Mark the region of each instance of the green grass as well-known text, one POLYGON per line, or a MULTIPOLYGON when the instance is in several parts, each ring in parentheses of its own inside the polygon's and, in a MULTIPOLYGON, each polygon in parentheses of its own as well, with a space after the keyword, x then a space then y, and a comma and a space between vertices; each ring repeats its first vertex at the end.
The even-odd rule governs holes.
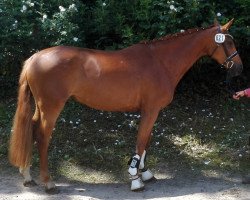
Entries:
MULTIPOLYGON (((149 151, 149 156, 147 162, 149 167, 154 168, 160 163, 166 163, 169 168, 184 168, 200 170, 227 170, 235 172, 242 170, 247 170, 244 159, 247 155, 247 144, 250 131, 250 104, 249 99, 244 99, 237 101, 219 95, 209 99, 203 96, 196 96, 192 98, 185 96, 176 95, 173 103, 161 112, 155 125, 153 131, 153 137, 149 151)), ((97 173, 106 173, 113 180, 123 180, 127 174, 127 162, 135 148, 136 134, 140 118, 139 113, 132 113, 106 112, 94 110, 81 105, 73 101, 69 101, 58 119, 50 146, 49 153, 50 167, 56 175, 68 176, 70 169, 72 173, 71 179, 76 180, 82 177, 86 180, 87 174, 97 173)), ((0 146, 0 158, 7 158, 7 151, 9 135, 11 127, 11 121, 14 114, 15 106, 15 100, 0 103, 0 129, 1 133, 0 146)), ((38 159, 37 152, 35 149, 34 154, 33 165, 38 167, 38 159)), ((89 176, 90 181, 96 179, 89 176)))

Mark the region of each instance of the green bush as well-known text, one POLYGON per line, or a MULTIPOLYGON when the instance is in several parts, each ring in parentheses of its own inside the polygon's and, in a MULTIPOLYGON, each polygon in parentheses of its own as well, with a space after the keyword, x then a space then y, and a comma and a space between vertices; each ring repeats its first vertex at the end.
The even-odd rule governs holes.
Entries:
POLYGON ((23 62, 34 53, 44 48, 57 45, 67 45, 82 46, 84 43, 84 30, 80 30, 79 24, 84 20, 78 16, 85 12, 84 4, 80 3, 80 1, 74 1, 69 3, 66 1, 58 1, 54 0, 47 4, 42 1, 35 1, 29 0, 25 1, 7 0, 1 0, 0 7, 0 42, 1 40, 0 49, 0 67, 1 98, 7 95, 12 95, 16 93, 16 87, 17 81, 21 68, 23 62))
MULTIPOLYGON (((196 27, 207 26, 213 23, 214 18, 218 15, 218 19, 222 24, 234 17, 236 22, 231 31, 235 38, 240 50, 241 56, 245 65, 250 62, 248 54, 250 41, 249 16, 250 2, 247 0, 230 0, 225 2, 221 1, 189 0, 170 1, 162 0, 126 0, 122 1, 108 0, 83 1, 77 0, 70 1, 62 0, 52 0, 48 3, 44 1, 26 0, 0 0, 0 73, 1 97, 8 95, 12 95, 16 93, 16 86, 22 63, 35 52, 48 47, 58 45, 69 45, 102 49, 120 49, 142 40, 146 40, 160 37, 167 34, 178 32, 181 30, 196 27)), ((245 72, 250 71, 245 66, 245 72)))

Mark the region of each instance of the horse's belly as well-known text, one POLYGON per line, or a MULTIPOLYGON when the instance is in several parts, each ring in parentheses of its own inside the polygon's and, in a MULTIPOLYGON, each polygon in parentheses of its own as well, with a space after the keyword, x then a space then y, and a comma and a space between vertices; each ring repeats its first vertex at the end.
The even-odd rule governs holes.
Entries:
POLYGON ((74 95, 77 101, 78 101, 90 107, 101 110, 110 111, 135 111, 139 109, 140 103, 140 98, 139 91, 134 88, 132 88, 126 87, 126 88, 117 86, 111 87, 98 87, 98 84, 90 88, 86 88, 82 90, 78 94, 74 95))

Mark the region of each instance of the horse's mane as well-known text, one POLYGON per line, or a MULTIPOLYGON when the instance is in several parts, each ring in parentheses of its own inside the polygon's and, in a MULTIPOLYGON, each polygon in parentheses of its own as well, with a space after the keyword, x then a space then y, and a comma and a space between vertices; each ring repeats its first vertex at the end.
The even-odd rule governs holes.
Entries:
POLYGON ((146 40, 139 42, 142 44, 146 44, 153 43, 159 41, 164 41, 174 39, 179 37, 188 35, 199 32, 200 31, 206 30, 212 28, 210 27, 214 27, 214 25, 212 25, 210 26, 205 28, 203 27, 199 28, 195 28, 184 30, 184 31, 172 34, 169 34, 165 36, 151 40, 146 40))

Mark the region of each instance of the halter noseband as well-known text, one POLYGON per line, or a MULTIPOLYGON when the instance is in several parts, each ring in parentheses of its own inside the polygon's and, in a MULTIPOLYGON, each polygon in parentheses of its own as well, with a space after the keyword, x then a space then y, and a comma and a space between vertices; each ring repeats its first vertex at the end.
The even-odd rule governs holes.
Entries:
MULTIPOLYGON (((238 55, 238 52, 236 51, 230 55, 224 43, 224 41, 220 43, 219 43, 215 41, 217 45, 213 52, 212 51, 211 58, 215 52, 220 45, 222 45, 222 46, 224 50, 225 54, 227 57, 223 63, 222 62, 222 66, 223 66, 227 69, 229 69, 233 67, 234 63, 234 61, 232 59, 238 55)), ((232 38, 233 40, 233 36, 229 34, 223 34, 225 37, 228 36, 232 38)), ((221 32, 221 28, 219 25, 218 29, 218 33, 223 33, 221 32)))

